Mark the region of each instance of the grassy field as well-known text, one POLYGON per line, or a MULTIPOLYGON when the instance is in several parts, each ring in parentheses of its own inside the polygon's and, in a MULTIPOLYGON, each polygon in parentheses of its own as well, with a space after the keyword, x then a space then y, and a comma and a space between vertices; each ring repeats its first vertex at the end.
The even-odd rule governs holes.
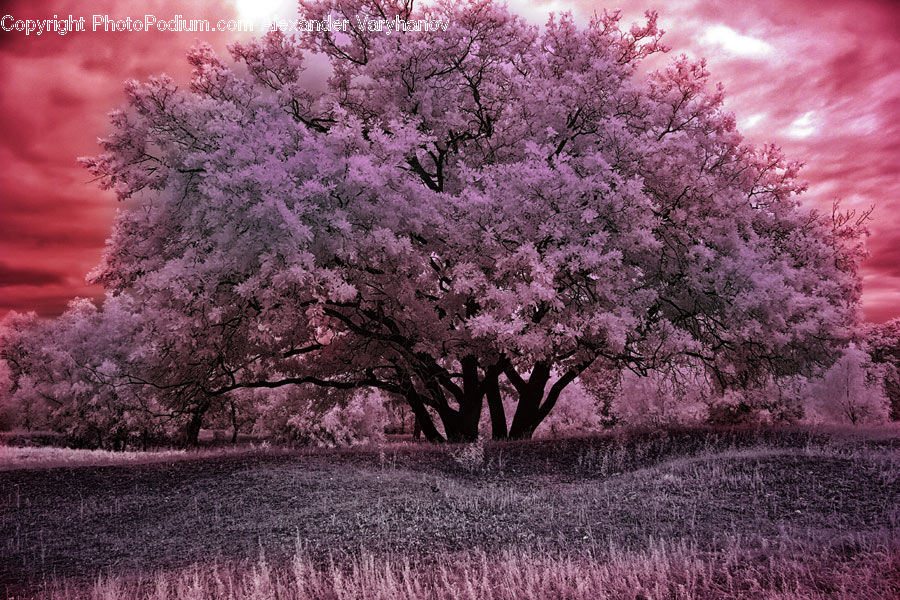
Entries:
POLYGON ((121 458, 70 452, 71 467, 59 452, 42 462, 39 450, 0 449, 0 592, 8 597, 85 598, 380 598, 574 598, 668 599, 673 598, 831 598, 900 599, 900 440, 896 431, 856 432, 798 430, 692 430, 632 432, 591 438, 436 448, 395 444, 380 448, 322 451, 241 450, 225 453, 173 453, 121 458))

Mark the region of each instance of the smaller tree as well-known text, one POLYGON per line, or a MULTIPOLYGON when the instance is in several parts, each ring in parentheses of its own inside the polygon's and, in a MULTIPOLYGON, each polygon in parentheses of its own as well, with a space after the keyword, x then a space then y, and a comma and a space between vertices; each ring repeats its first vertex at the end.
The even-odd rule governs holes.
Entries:
POLYGON ((534 433, 536 437, 557 437, 571 435, 582 435, 596 432, 603 429, 609 423, 604 413, 603 396, 597 395, 580 381, 576 380, 562 392, 555 408, 540 424, 534 433))
POLYGON ((268 413, 260 419, 261 429, 267 434, 291 443, 309 444, 326 447, 341 447, 384 441, 388 414, 385 404, 389 399, 377 389, 362 389, 350 391, 324 389, 310 385, 276 389, 273 395, 276 399, 269 407, 268 413))
POLYGON ((771 377, 751 387, 729 389, 713 393, 709 398, 707 422, 714 424, 787 423, 797 423, 806 416, 804 392, 807 381, 807 377, 796 375, 787 377, 771 377))
POLYGON ((818 419, 828 421, 855 424, 883 422, 888 419, 889 405, 882 386, 882 379, 880 371, 872 362, 868 354, 857 346, 851 345, 833 366, 825 372, 821 379, 810 383, 806 392, 810 409, 818 419))
POLYGON ((204 427, 230 431, 230 442, 233 444, 237 443, 239 435, 243 433, 250 433, 254 427, 262 406, 255 394, 248 390, 237 390, 226 395, 219 400, 203 422, 204 427))
POLYGON ((35 383, 40 380, 46 371, 41 361, 35 359, 39 349, 35 342, 39 324, 38 316, 32 312, 24 314, 10 312, 0 324, 0 359, 6 369, 6 379, 4 387, 4 405, 6 409, 16 412, 15 425, 30 431, 35 428, 47 425, 49 409, 48 402, 36 388, 35 383))
POLYGON ((872 362, 880 367, 884 391, 890 403, 890 418, 895 421, 900 420, 900 318, 896 318, 883 324, 871 325, 864 330, 864 346, 870 355, 872 362))
POLYGON ((151 394, 140 394, 140 386, 134 386, 123 374, 133 361, 135 332, 138 316, 126 298, 108 298, 101 312, 87 299, 74 299, 61 317, 51 320, 41 320, 33 313, 8 315, 0 329, 0 357, 10 368, 10 400, 20 412, 21 424, 28 429, 38 426, 48 427, 65 434, 71 444, 120 450, 135 442, 145 446, 163 435, 164 424, 157 418, 165 414, 151 394))
POLYGON ((6 431, 14 428, 18 423, 18 417, 14 409, 11 390, 12 384, 10 370, 5 360, 0 359, 0 431, 6 431))

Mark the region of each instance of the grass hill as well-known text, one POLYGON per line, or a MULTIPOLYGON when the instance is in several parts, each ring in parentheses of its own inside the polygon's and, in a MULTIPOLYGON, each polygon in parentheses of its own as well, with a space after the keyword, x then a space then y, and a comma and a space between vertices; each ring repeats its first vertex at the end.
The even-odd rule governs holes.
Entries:
POLYGON ((68 451, 39 460, 41 451, 5 448, 0 454, 0 591, 10 597, 84 598, 376 598, 381 599, 466 598, 679 599, 708 598, 825 598, 900 599, 900 438, 895 430, 859 432, 792 429, 685 429, 623 432, 588 438, 442 447, 397 444, 353 450, 250 450, 109 457, 68 451))

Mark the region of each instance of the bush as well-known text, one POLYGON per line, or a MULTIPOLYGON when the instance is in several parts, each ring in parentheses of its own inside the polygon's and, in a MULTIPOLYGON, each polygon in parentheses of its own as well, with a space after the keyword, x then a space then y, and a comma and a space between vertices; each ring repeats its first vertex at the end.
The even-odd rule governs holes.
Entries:
POLYGON ((657 426, 696 423, 701 421, 706 407, 705 399, 708 394, 708 384, 702 377, 690 371, 652 372, 646 376, 640 376, 631 372, 623 372, 617 396, 612 405, 612 414, 619 421, 632 426, 657 426))
POLYGON ((336 405, 321 415, 313 411, 299 413, 289 418, 286 424, 289 437, 293 441, 301 443, 327 447, 350 446, 381 441, 385 439, 385 427, 387 420, 387 411, 385 407, 385 397, 377 391, 363 390, 355 394, 346 405, 336 405))
POLYGON ((576 380, 563 391, 556 405, 544 421, 540 424, 535 433, 535 437, 560 437, 586 434, 602 430, 611 423, 609 417, 605 415, 602 400, 596 393, 586 388, 581 382, 576 380))

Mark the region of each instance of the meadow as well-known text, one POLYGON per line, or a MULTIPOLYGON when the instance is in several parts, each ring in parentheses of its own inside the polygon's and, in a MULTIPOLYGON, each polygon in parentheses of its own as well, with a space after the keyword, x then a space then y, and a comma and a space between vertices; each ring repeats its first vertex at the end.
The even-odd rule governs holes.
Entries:
POLYGON ((102 453, 71 450, 0 448, 0 592, 8 598, 185 599, 215 598, 380 599, 570 598, 663 599, 724 598, 820 599, 825 598, 892 599, 900 597, 900 439, 896 430, 732 429, 693 428, 625 431, 584 438, 441 446, 398 443, 342 450, 252 448, 160 453, 102 453))

